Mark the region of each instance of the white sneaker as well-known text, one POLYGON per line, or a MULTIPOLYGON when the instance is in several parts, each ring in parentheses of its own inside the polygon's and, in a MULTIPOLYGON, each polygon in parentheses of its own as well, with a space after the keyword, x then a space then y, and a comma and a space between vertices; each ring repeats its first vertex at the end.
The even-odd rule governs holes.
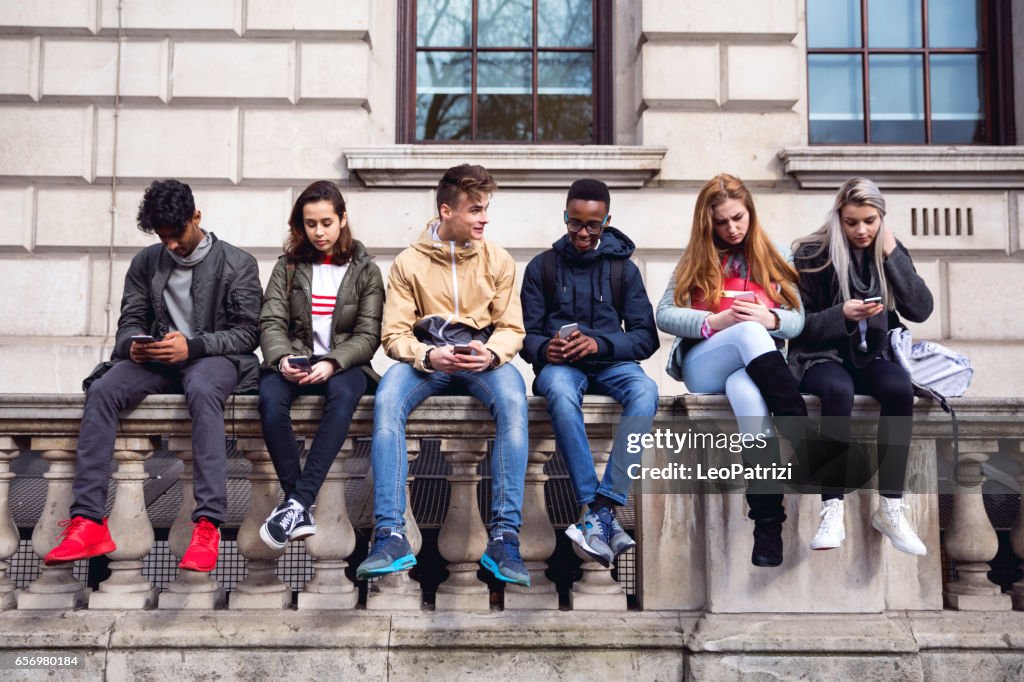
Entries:
POLYGON ((844 503, 842 499, 835 498, 824 501, 820 515, 822 517, 818 531, 809 546, 813 550, 825 550, 838 548, 845 538, 844 515, 844 503))
POLYGON ((925 556, 927 552, 925 545, 919 538, 904 516, 902 510, 906 506, 901 499, 896 499, 881 497, 879 507, 872 515, 871 523, 874 528, 886 536, 897 550, 916 556, 925 556))

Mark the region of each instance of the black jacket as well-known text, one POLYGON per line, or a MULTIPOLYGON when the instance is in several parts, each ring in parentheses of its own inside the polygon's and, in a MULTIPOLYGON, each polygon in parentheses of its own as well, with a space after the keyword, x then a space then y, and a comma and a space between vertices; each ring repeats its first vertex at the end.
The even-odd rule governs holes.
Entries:
MULTIPOLYGON (((258 360, 253 352, 258 345, 259 335, 258 323, 262 301, 262 293, 256 261, 251 255, 209 234, 213 242, 209 254, 194 268, 191 288, 193 304, 193 337, 188 340, 189 361, 209 356, 225 356, 235 364, 239 372, 239 382, 235 389, 236 394, 256 390, 258 382, 258 360)), ((110 362, 101 364, 83 383, 84 389, 116 362, 128 359, 132 335, 148 334, 158 338, 168 333, 171 324, 162 295, 175 264, 163 244, 154 244, 137 253, 133 259, 126 275, 116 338, 110 362)))
POLYGON ((598 353, 574 364, 582 369, 595 368, 616 362, 644 360, 652 355, 660 345, 650 302, 638 268, 629 258, 635 249, 633 242, 618 229, 609 226, 602 235, 597 249, 579 254, 566 234, 552 245, 558 255, 555 280, 555 294, 553 300, 548 300, 543 285, 542 268, 543 254, 534 257, 526 268, 521 291, 521 297, 526 335, 521 355, 533 365, 537 374, 546 363, 546 346, 561 326, 576 322, 581 333, 597 339, 598 353), (623 259, 622 311, 617 311, 613 304, 610 259, 623 259))
POLYGON ((866 336, 867 352, 857 349, 860 339, 857 323, 845 319, 836 271, 831 264, 816 272, 812 270, 828 262, 827 250, 813 259, 811 255, 817 246, 805 244, 794 254, 794 262, 799 274, 800 293, 805 309, 805 323, 802 333, 790 342, 788 357, 792 369, 799 382, 809 367, 824 361, 846 362, 856 367, 862 367, 880 355, 886 346, 889 330, 903 327, 900 315, 912 322, 924 322, 933 311, 933 298, 924 280, 917 274, 906 246, 897 241, 897 247, 884 262, 885 275, 896 304, 896 311, 888 311, 884 327, 868 327, 866 336))

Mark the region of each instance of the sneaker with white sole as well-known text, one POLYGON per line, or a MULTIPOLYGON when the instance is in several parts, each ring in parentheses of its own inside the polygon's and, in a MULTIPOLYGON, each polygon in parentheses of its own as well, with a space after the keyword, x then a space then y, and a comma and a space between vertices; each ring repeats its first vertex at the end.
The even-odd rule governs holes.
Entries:
POLYGON ((821 518, 819 529, 810 544, 811 550, 825 550, 838 548, 846 537, 844 523, 844 503, 842 499, 835 498, 823 501, 823 507, 820 514, 821 518))
POLYGON ((605 567, 610 567, 615 560, 615 552, 610 548, 611 534, 609 516, 606 509, 604 516, 588 510, 580 523, 569 526, 564 533, 589 556, 605 567))
POLYGON ((872 527, 885 535, 897 550, 916 556, 925 556, 927 552, 926 548, 906 519, 902 510, 907 507, 900 498, 891 498, 881 497, 879 507, 873 514, 871 521, 872 527))
POLYGON ((260 537, 267 546, 274 550, 281 550, 289 540, 290 536, 301 516, 305 511, 304 507, 296 500, 289 498, 273 510, 262 525, 259 532, 260 537))

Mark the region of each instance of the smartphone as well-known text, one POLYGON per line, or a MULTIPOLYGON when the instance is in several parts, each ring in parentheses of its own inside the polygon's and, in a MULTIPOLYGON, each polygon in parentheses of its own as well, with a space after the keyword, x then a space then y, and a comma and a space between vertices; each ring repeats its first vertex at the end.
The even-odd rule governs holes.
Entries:
POLYGON ((453 346, 453 353, 461 355, 476 355, 476 350, 468 345, 460 345, 462 344, 453 346))
POLYGON ((150 335, 134 335, 130 338, 133 342, 141 344, 147 344, 155 342, 159 340, 150 335))
POLYGON ((312 367, 309 358, 305 357, 290 357, 287 361, 290 366, 294 369, 309 373, 312 371, 312 367))
POLYGON ((867 304, 878 303, 882 303, 882 297, 878 296, 874 297, 871 297, 863 299, 863 303, 867 304))
POLYGON ((578 323, 570 323, 560 327, 556 336, 561 339, 567 339, 570 335, 578 330, 578 323))
POLYGON ((756 294, 750 291, 746 291, 737 293, 733 298, 737 300, 743 300, 751 302, 756 302, 756 294))

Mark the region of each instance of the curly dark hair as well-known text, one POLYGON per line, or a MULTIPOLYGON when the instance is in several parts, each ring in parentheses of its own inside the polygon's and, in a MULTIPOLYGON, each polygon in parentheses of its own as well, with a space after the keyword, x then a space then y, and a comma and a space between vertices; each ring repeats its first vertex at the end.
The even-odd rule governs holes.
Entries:
POLYGON ((473 199, 477 199, 493 193, 497 188, 497 184, 487 170, 479 165, 462 164, 448 169, 438 184, 436 192, 436 203, 439 214, 441 205, 446 205, 454 209, 461 198, 462 193, 473 199))
MULTIPOLYGON (((333 182, 321 180, 313 183, 304 190, 295 201, 289 220, 290 229, 284 245, 285 256, 289 262, 321 263, 325 256, 310 242, 305 229, 303 210, 306 204, 322 201, 330 201, 340 221, 346 214, 346 203, 339 189, 333 182)), ((334 246, 331 254, 332 262, 339 265, 347 264, 352 257, 353 241, 350 224, 342 228, 338 239, 334 246)))
POLYGON ((184 233, 187 224, 193 219, 196 209, 193 195, 190 186, 173 179, 155 181, 146 189, 137 214, 138 230, 151 234, 161 228, 173 228, 175 237, 184 233))

